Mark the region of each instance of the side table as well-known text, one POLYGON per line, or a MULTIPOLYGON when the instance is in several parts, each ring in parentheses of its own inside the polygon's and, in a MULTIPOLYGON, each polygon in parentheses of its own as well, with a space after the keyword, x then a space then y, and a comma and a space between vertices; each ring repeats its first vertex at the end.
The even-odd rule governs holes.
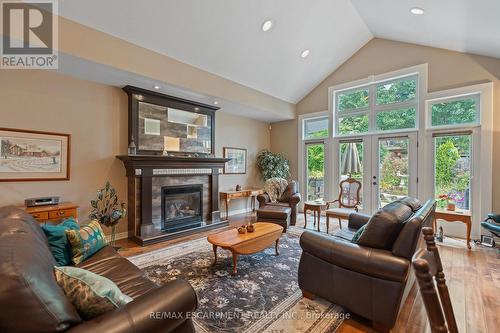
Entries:
POLYGON ((472 220, 470 211, 464 210, 451 211, 440 209, 436 209, 433 222, 433 229, 436 233, 437 223, 436 223, 438 219, 448 222, 461 222, 466 224, 466 234, 467 246, 470 251, 471 247, 470 242, 470 237, 472 222, 472 220))
POLYGON ((316 226, 316 221, 317 223, 317 231, 320 231, 320 221, 321 211, 325 210, 327 206, 327 203, 323 201, 306 201, 304 204, 304 209, 303 207, 305 221, 304 222, 304 228, 308 227, 307 226, 307 211, 312 211, 313 213, 314 226, 316 226))

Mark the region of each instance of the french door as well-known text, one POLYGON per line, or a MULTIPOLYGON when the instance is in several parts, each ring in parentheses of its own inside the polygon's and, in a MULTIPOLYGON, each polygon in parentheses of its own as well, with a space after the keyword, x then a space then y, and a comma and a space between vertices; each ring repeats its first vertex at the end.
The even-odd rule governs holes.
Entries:
MULTIPOLYGON (((417 134, 413 132, 387 135, 369 135, 360 137, 344 138, 335 138, 333 147, 334 153, 334 184, 338 184, 350 175, 362 183, 361 200, 361 211, 370 214, 391 202, 405 196, 417 196, 417 134)), ((338 194, 339 190, 338 186, 332 189, 334 196, 338 194)))

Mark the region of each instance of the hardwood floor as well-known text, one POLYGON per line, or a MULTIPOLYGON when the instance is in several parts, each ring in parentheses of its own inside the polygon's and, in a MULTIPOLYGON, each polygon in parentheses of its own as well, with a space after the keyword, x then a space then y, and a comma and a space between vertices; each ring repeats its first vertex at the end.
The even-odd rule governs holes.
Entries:
MULTIPOLYGON (((500 323, 500 253, 494 249, 477 246, 468 251, 465 245, 465 241, 447 238, 439 248, 450 292, 454 310, 460 332, 481 333, 491 333, 499 331, 500 323)), ((430 332, 425 311, 420 294, 415 284, 412 289, 400 313, 396 324, 392 332, 425 333, 430 332)), ((206 236, 214 231, 207 232, 145 247, 141 247, 128 240, 118 240, 118 245, 122 247, 120 253, 125 256, 130 256, 151 251, 174 244, 206 236)), ((342 333, 363 332, 376 332, 370 328, 370 322, 354 315, 352 319, 346 320, 336 332, 342 333)), ((230 218, 230 227, 234 227, 255 219, 252 215, 241 214, 230 218)), ((330 234, 339 228, 337 221, 330 220, 330 234)), ((297 226, 303 227, 304 223, 303 215, 298 217, 297 226)), ((321 218, 321 230, 325 232, 326 228, 324 217, 321 218)), ((308 222, 308 229, 313 229, 312 215, 308 222)))

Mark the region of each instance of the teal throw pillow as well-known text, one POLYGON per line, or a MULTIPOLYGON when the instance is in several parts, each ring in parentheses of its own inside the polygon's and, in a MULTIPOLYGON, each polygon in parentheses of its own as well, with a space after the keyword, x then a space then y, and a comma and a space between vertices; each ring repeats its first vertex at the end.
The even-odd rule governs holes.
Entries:
POLYGON ((353 243, 357 243, 365 229, 366 225, 365 223, 364 225, 359 228, 354 235, 351 241, 353 243))
POLYGON ((72 255, 71 246, 67 238, 66 230, 79 230, 79 226, 74 218, 68 218, 61 223, 56 225, 48 224, 43 225, 42 229, 46 236, 52 253, 56 261, 58 266, 64 266, 71 265, 71 259, 72 255))
POLYGON ((89 320, 107 312, 123 306, 134 299, 122 293, 116 284, 110 280, 104 277, 84 269, 70 266, 66 267, 54 267, 54 272, 57 283, 63 290, 70 301, 75 307, 83 319, 89 320))
POLYGON ((71 246, 72 254, 72 261, 76 266, 97 252, 106 245, 106 241, 104 233, 98 221, 94 220, 77 230, 66 230, 66 235, 71 246))

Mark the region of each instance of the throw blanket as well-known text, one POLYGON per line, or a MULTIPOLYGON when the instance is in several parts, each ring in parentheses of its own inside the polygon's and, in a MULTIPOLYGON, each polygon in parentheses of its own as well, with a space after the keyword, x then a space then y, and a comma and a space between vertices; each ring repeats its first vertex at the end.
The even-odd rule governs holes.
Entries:
POLYGON ((268 194, 271 202, 277 202, 284 192, 288 184, 286 179, 280 178, 271 178, 267 180, 266 181, 264 187, 264 191, 268 194))

